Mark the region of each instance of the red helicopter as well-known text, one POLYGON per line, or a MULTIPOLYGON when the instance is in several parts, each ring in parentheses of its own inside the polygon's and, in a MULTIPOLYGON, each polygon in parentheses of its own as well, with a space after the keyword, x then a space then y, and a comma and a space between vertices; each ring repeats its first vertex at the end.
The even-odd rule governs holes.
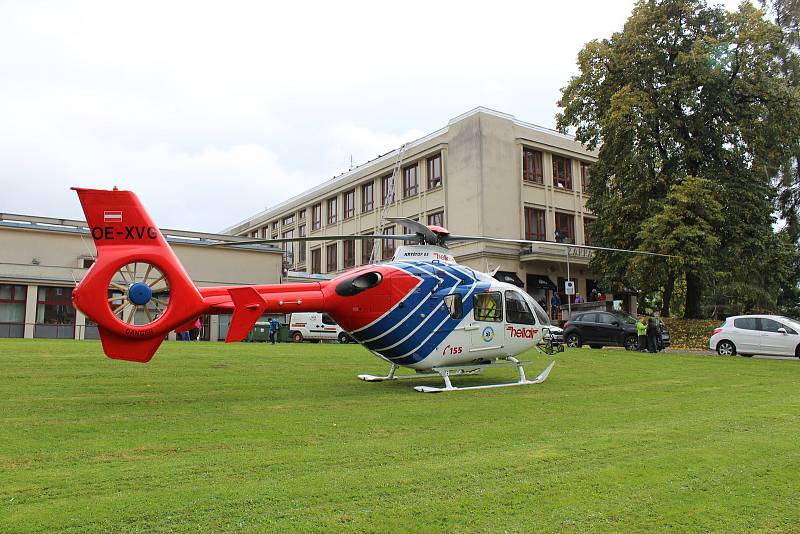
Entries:
MULTIPOLYGON (((78 195, 97 249, 97 259, 73 292, 73 304, 97 324, 104 352, 111 358, 142 362, 149 361, 169 332, 189 330, 201 314, 233 314, 225 342, 241 341, 264 313, 327 312, 349 335, 391 366, 386 376, 360 375, 361 380, 378 381, 440 376, 446 387, 417 386, 418 391, 433 392, 535 384, 545 381, 555 362, 551 363, 535 380, 528 380, 517 355, 541 344, 549 354, 563 349, 549 334, 550 324, 547 315, 533 298, 513 285, 497 281, 492 276, 457 264, 445 246, 449 241, 482 240, 522 244, 539 243, 533 241, 453 235, 439 226, 425 226, 409 219, 395 219, 415 231, 415 235, 333 236, 227 242, 215 244, 235 244, 344 239, 390 239, 420 243, 398 247, 392 261, 358 267, 329 280, 305 283, 197 288, 135 194, 129 191, 74 188, 78 195), (453 387, 450 376, 474 374, 486 368, 506 365, 516 366, 520 378, 515 382, 464 387, 453 387), (399 366, 415 369, 415 375, 397 375, 399 366)), ((584 246, 590 249, 618 250, 584 246)))

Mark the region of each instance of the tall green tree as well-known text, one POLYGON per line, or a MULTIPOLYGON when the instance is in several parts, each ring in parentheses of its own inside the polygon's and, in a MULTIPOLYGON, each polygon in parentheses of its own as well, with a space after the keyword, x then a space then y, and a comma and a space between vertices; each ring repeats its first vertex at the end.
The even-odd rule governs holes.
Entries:
MULTIPOLYGON (((743 281, 761 271, 773 240, 773 209, 776 192, 772 180, 791 158, 800 139, 800 93, 782 75, 787 58, 792 56, 779 27, 765 19, 762 11, 744 2, 735 13, 708 6, 701 0, 639 0, 623 29, 609 39, 590 41, 578 55, 579 72, 563 90, 557 122, 562 131, 573 129, 578 140, 600 152, 589 181, 589 207, 599 218, 592 228, 593 239, 604 246, 644 250, 657 247, 639 231, 642 224, 663 211, 669 190, 690 176, 713 181, 723 217, 708 228, 717 239, 705 251, 711 270, 730 273, 731 281, 743 281)), ((608 253, 596 255, 593 267, 603 274, 605 283, 618 286, 635 271, 639 262, 630 256, 608 253)), ((699 317, 702 294, 709 286, 708 277, 693 269, 685 269, 686 296, 685 311, 687 317, 699 317)), ((666 268, 648 273, 666 290, 673 286, 679 270, 666 268)), ((698 250, 687 248, 682 255, 696 254, 698 250)))
MULTIPOLYGON (((644 249, 673 256, 667 259, 648 256, 636 256, 629 266, 631 272, 629 276, 641 288, 652 291, 652 280, 671 279, 693 277, 707 284, 713 279, 715 263, 707 251, 720 249, 720 239, 715 230, 723 223, 723 208, 719 200, 720 192, 715 183, 707 179, 687 176, 671 186, 669 191, 651 217, 643 221, 636 236, 644 249)), ((662 312, 668 316, 673 287, 664 289, 662 312)))

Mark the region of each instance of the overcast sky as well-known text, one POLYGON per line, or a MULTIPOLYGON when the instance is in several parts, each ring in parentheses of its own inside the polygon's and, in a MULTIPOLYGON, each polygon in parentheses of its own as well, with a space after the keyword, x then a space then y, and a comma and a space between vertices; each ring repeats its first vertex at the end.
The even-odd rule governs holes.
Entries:
POLYGON ((351 154, 356 165, 446 125, 449 119, 481 104, 546 127, 554 127, 560 90, 576 72, 575 57, 585 42, 620 30, 634 3, 630 1, 565 0, 558 2, 305 2, 85 2, 0 1, 0 212, 71 218, 84 218, 70 186, 105 188, 115 186, 136 191, 161 227, 215 232, 349 169, 351 154))

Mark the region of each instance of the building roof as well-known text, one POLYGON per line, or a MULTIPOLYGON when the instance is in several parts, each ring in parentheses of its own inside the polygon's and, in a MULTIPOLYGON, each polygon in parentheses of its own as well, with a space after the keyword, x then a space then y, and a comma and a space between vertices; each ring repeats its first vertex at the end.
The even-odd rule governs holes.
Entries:
MULTIPOLYGON (((90 234, 86 221, 15 214, 0 213, 0 228, 7 228, 84 235, 90 234)), ((206 245, 220 240, 227 241, 246 241, 248 238, 219 234, 168 229, 160 229, 165 238, 168 242, 189 245, 206 245)), ((254 252, 277 253, 284 253, 283 249, 273 245, 252 244, 250 245, 238 245, 237 248, 245 248, 254 252)))

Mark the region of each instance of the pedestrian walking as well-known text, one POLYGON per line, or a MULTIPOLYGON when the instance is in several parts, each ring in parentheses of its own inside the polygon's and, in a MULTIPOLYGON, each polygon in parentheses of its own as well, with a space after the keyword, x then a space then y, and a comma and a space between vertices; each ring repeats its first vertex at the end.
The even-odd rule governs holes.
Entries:
POLYGON ((275 344, 278 339, 278 335, 280 324, 275 318, 271 318, 270 325, 269 327, 270 331, 269 337, 272 344, 275 344))

